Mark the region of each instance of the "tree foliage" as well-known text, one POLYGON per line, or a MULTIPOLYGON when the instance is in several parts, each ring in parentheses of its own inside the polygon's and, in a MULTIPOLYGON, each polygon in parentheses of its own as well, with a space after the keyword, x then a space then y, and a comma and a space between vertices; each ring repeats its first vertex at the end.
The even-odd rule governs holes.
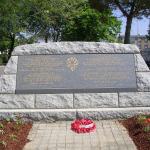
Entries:
POLYGON ((133 19, 133 18, 137 18, 139 19, 143 17, 144 16, 149 16, 150 14, 150 4, 149 0, 118 0, 90 0, 90 2, 92 6, 100 11, 101 11, 102 8, 106 8, 119 9, 122 13, 124 17, 126 17, 127 20, 126 25, 125 38, 124 43, 130 43, 130 37, 131 27, 133 19))
POLYGON ((106 10, 102 12, 101 13, 91 8, 90 7, 88 4, 86 4, 80 8, 78 12, 74 13, 71 18, 67 21, 62 34, 62 40, 69 41, 98 41, 102 40, 109 41, 111 42, 116 40, 116 37, 119 32, 120 32, 121 22, 116 19, 116 18, 112 16, 112 14, 110 10, 106 10))
POLYGON ((44 37, 46 43, 47 41, 48 43, 48 39, 51 39, 52 41, 56 41, 60 40, 63 27, 66 21, 75 10, 76 12, 77 7, 82 4, 83 0, 73 0, 75 1, 69 0, 41 0, 31 0, 29 4, 30 11, 29 12, 29 17, 30 15, 29 22, 29 31, 35 33, 37 36, 44 37))
MULTIPOLYGON (((23 1, 21 2, 18 0, 3 0, 1 1, 0 2, 0 33, 1 37, 0 38, 2 40, 0 45, 6 45, 3 47, 10 49, 9 54, 10 56, 15 44, 15 40, 17 36, 20 36, 20 32, 24 30, 25 24, 25 20, 23 18, 24 8, 22 7, 23 5, 23 1)), ((3 48, 0 50, 4 50, 3 48)))
POLYGON ((112 15, 111 11, 107 10, 100 12, 96 10, 91 8, 88 4, 87 0, 43 0, 0 0, 0 52, 8 54, 9 58, 15 46, 22 44, 31 43, 35 42, 35 39, 44 38, 46 43, 48 40, 57 41, 65 40, 74 41, 76 40, 81 41, 97 41, 101 40, 114 41, 117 34, 120 30, 120 22, 114 17, 112 15))

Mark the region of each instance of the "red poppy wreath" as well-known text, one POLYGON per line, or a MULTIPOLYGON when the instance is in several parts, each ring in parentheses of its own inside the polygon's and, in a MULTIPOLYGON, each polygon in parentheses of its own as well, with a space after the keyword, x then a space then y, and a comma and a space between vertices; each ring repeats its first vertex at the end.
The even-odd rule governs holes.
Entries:
POLYGON ((82 120, 77 120, 73 121, 73 123, 71 125, 71 130, 77 133, 88 133, 92 132, 96 129, 96 125, 92 120, 88 119, 80 119, 82 120))

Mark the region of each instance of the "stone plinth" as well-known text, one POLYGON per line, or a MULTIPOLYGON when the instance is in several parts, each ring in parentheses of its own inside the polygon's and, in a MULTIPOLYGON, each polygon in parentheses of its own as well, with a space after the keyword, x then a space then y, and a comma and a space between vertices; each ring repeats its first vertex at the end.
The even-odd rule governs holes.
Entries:
POLYGON ((72 120, 76 118, 81 118, 86 117, 99 120, 100 119, 109 119, 129 117, 137 114, 148 113, 150 112, 150 71, 140 53, 139 49, 134 45, 127 45, 115 43, 87 42, 52 42, 54 43, 42 44, 35 44, 25 45, 19 46, 15 48, 9 61, 4 70, 4 74, 0 76, 0 117, 5 117, 9 115, 13 116, 18 113, 24 116, 33 120, 46 120, 50 121, 59 120, 72 120), (134 57, 134 62, 136 79, 137 91, 123 91, 113 92, 107 91, 103 92, 100 90, 94 93, 85 91, 87 93, 81 92, 58 93, 53 94, 47 93, 34 93, 30 94, 24 93, 20 94, 16 94, 16 76, 18 68, 18 58, 21 56, 52 55, 56 55, 55 54, 59 55, 72 54, 124 54, 132 54, 134 57))

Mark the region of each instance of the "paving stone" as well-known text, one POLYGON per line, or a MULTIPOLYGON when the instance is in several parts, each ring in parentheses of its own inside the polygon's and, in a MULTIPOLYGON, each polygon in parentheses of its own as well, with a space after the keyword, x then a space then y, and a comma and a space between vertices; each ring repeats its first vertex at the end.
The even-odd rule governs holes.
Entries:
POLYGON ((126 129, 119 123, 116 121, 105 121, 101 120, 103 121, 95 121, 97 128, 95 132, 83 134, 78 134, 71 131, 69 127, 70 127, 71 122, 60 121, 55 123, 43 124, 38 123, 34 124, 32 129, 30 133, 29 134, 28 139, 33 141, 26 144, 23 150, 136 150, 136 148, 133 142, 127 133, 126 129), (56 126, 56 131, 55 129, 56 126))

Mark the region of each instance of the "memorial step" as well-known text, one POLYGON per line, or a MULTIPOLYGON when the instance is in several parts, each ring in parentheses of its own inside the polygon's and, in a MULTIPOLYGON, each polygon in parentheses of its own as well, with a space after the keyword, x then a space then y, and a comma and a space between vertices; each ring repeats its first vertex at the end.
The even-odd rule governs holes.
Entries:
POLYGON ((120 119, 124 118, 131 117, 138 114, 150 113, 150 107, 133 107, 129 108, 103 108, 91 109, 93 108, 85 109, 3 109, 0 110, 0 118, 10 117, 11 116, 12 118, 18 115, 22 116, 23 118, 30 119, 36 121, 49 121, 47 122, 62 120, 73 120, 77 118, 87 118, 95 120, 108 119, 120 119))

